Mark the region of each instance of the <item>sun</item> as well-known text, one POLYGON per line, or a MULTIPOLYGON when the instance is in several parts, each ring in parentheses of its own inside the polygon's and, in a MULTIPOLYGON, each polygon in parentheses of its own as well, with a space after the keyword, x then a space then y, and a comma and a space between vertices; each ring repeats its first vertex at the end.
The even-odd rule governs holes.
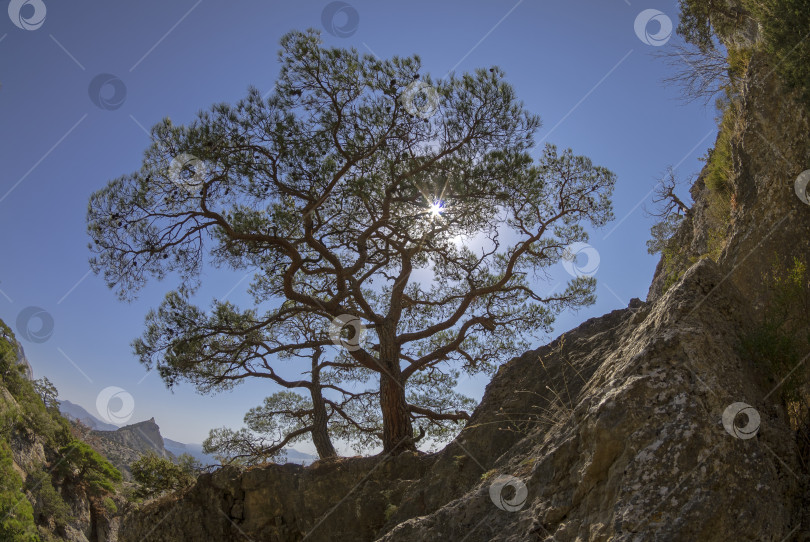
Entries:
POLYGON ((434 219, 440 216, 445 211, 445 207, 444 203, 440 200, 436 200, 431 204, 430 209, 430 216, 434 219))

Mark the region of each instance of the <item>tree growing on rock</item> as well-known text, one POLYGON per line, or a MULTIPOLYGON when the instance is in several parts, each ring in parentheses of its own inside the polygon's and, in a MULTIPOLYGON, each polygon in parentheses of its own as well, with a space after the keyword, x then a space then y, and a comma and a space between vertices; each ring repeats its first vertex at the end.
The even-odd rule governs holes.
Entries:
POLYGON ((183 453, 178 459, 178 464, 151 452, 142 456, 130 465, 133 478, 137 485, 135 495, 144 498, 151 498, 169 492, 181 490, 194 484, 199 467, 199 463, 191 456, 183 453))
MULTIPOLYGON (((152 128, 153 141, 138 172, 115 179, 91 197, 87 221, 95 255, 90 264, 126 299, 150 279, 176 273, 184 283, 181 290, 191 294, 199 284, 203 264, 208 261, 254 275, 250 290, 256 306, 242 312, 215 301, 212 312, 229 319, 245 318, 245 332, 228 338, 234 350, 255 348, 245 334, 282 333, 286 323, 306 315, 342 347, 331 370, 348 375, 359 367, 376 378, 383 451, 394 453, 415 448, 414 423, 463 423, 470 415, 437 401, 460 374, 490 373, 499 362, 521 352, 532 335, 549 330, 557 312, 593 303, 595 282, 591 276, 572 279, 564 291, 540 293, 535 279, 561 260, 569 244, 588 240, 583 221, 599 228, 612 218, 610 197, 615 175, 584 157, 547 145, 536 160, 531 153, 540 119, 526 111, 498 67, 435 81, 422 73, 419 57, 380 60, 349 49, 324 48, 316 31, 288 33, 281 41, 281 70, 275 89, 266 99, 255 88, 237 105, 218 104, 185 127, 166 120, 152 128)), ((206 340, 163 322, 151 322, 139 349, 143 363, 156 366, 168 383, 198 376, 192 366, 206 340)), ((226 379, 234 369, 229 360, 211 358, 207 370, 226 379)), ((289 352, 319 347, 292 336, 277 335, 289 352)))
POLYGON ((653 217, 657 220, 650 229, 651 239, 647 241, 647 250, 650 255, 663 251, 667 246, 681 224, 683 219, 690 208, 677 194, 678 187, 684 184, 676 175, 673 168, 669 167, 665 175, 657 183, 653 191, 652 201, 653 209, 644 208, 647 216, 653 217))

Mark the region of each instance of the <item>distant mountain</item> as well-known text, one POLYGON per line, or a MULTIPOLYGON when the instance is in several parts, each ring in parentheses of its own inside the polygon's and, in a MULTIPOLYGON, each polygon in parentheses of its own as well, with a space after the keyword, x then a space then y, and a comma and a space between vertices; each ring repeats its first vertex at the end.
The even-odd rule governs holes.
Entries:
MULTIPOLYGON (((90 437, 120 469, 128 472, 128 465, 143 454, 151 451, 161 456, 174 458, 186 452, 204 465, 211 465, 219 463, 214 457, 204 453, 201 444, 193 443, 184 443, 163 437, 154 419, 122 427, 103 422, 78 405, 67 400, 60 400, 59 405, 61 413, 70 419, 80 422, 93 430, 90 437)), ((306 465, 311 464, 318 457, 293 449, 286 450, 287 462, 306 465)))
POLYGON ((202 445, 193 443, 189 444, 183 443, 166 438, 164 438, 164 447, 177 457, 185 453, 190 455, 198 460, 204 465, 211 465, 219 463, 213 456, 208 455, 203 452, 202 445))
POLYGON ((158 426, 153 418, 146 421, 140 422, 111 430, 89 430, 82 438, 108 458, 124 475, 128 480, 130 476, 129 466, 135 461, 144 455, 150 453, 172 460, 176 459, 173 453, 166 449, 158 426))
POLYGON ((306 453, 293 449, 286 449, 286 461, 289 463, 308 465, 312 463, 319 458, 317 456, 306 453))
MULTIPOLYGON (((186 453, 197 459, 204 465, 209 465, 218 464, 218 461, 212 456, 204 453, 201 444, 189 444, 181 443, 164 437, 164 445, 166 449, 176 456, 186 453)), ((298 464, 308 465, 317 460, 316 456, 293 449, 287 449, 286 452, 287 457, 286 462, 298 464)))
POLYGON ((85 409, 79 405, 66 400, 59 400, 59 410, 65 417, 82 423, 88 427, 95 430, 110 431, 118 430, 118 426, 103 422, 91 414, 85 409))

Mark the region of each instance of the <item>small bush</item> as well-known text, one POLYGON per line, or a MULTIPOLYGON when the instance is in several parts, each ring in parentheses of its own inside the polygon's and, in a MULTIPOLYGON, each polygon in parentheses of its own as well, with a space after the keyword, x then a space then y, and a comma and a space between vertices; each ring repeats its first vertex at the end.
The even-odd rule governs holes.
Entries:
POLYGON ((806 104, 810 106, 810 42, 807 37, 810 26, 810 0, 749 0, 756 16, 762 27, 766 52, 771 56, 774 69, 789 86, 798 90, 806 104))
POLYGON ((110 497, 103 497, 102 504, 107 514, 111 516, 116 514, 118 511, 117 505, 115 503, 110 497))
POLYGON ((398 508, 396 505, 392 504, 389 503, 385 510, 385 521, 389 521, 393 515, 397 512, 398 508))
POLYGON ((39 517, 47 520, 52 519, 58 527, 64 526, 73 520, 71 509, 53 485, 51 476, 43 470, 37 470, 29 476, 26 482, 26 489, 36 498, 36 511, 39 517))
POLYGON ((785 380, 781 387, 781 395, 786 403, 803 401, 810 385, 810 364, 800 364, 810 344, 810 278, 806 264, 798 259, 794 259, 790 268, 785 271, 774 270, 762 279, 768 299, 760 322, 742 340, 743 353, 759 366, 765 369, 775 383, 785 380))
POLYGON ((33 516, 33 507, 21 490, 23 483, 21 478, 14 468, 11 451, 5 441, 0 440, 0 540, 9 541, 31 542, 39 540, 33 516))
POLYGON ((135 481, 139 485, 135 495, 145 498, 155 497, 167 492, 183 489, 193 484, 195 480, 195 474, 191 466, 196 463, 185 458, 182 465, 178 465, 167 459, 151 453, 145 455, 130 465, 130 470, 135 481))

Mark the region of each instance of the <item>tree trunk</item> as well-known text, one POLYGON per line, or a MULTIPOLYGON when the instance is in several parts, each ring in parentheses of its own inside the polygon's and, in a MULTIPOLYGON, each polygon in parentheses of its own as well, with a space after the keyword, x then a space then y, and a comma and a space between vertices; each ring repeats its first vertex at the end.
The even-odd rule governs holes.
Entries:
POLYGON ((313 427, 311 434, 315 447, 320 458, 335 457, 337 454, 329 436, 327 426, 327 415, 325 405, 323 399, 320 395, 320 388, 317 393, 318 397, 313 393, 313 407, 314 405, 313 427))
POLYGON ((313 419, 311 435, 317 452, 320 458, 335 457, 337 453, 329 437, 327 424, 328 420, 327 411, 320 384, 320 370, 319 361, 321 353, 320 349, 313 354, 312 363, 312 384, 310 389, 313 406, 313 419))
POLYGON ((413 430, 405 396, 404 383, 399 363, 399 353, 393 339, 393 333, 380 330, 380 400, 383 422, 383 452, 394 454, 416 449, 413 437, 413 430))

